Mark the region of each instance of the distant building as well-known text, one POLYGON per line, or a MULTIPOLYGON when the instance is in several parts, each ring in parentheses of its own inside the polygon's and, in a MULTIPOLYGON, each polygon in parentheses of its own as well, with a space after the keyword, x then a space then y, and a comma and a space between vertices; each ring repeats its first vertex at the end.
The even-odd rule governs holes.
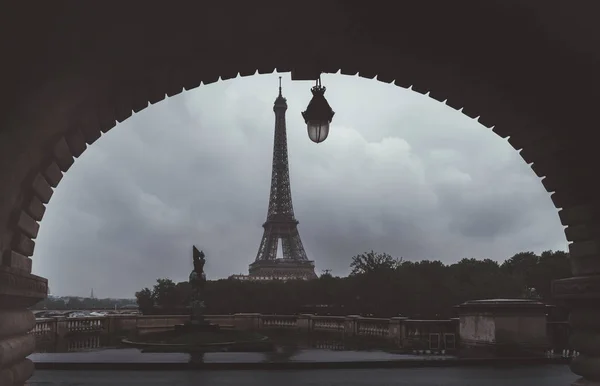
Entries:
POLYGON ((135 310, 139 309, 139 306, 136 304, 130 304, 119 307, 122 310, 135 310))

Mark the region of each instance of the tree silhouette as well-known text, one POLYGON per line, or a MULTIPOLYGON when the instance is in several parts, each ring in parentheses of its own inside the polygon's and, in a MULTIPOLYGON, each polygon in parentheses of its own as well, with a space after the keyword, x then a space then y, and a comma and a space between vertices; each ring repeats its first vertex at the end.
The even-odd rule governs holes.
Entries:
POLYGON ((352 270, 350 275, 369 274, 385 270, 390 271, 396 269, 401 261, 401 259, 397 259, 386 253, 377 253, 372 250, 370 252, 366 252, 352 257, 352 260, 350 266, 352 270))
MULTIPOLYGON (((454 316, 453 306, 469 300, 499 298, 539 297, 545 303, 552 303, 551 282, 571 275, 568 254, 561 251, 547 251, 538 256, 531 252, 519 253, 500 264, 490 259, 465 258, 453 264, 445 264, 440 261, 425 260, 416 262, 397 259, 388 254, 369 251, 352 257, 350 264, 353 272, 347 277, 334 277, 329 271, 325 271, 320 278, 309 281, 277 281, 263 282, 241 281, 232 279, 208 281, 205 286, 207 314, 228 314, 250 312, 269 314, 292 314, 303 312, 344 315, 354 314, 387 317, 401 315, 424 318, 448 318, 454 316)), ((189 297, 189 285, 185 282, 176 284, 168 279, 159 279, 151 292, 158 307, 186 307, 189 297)), ((145 289, 145 297, 149 290, 145 289)))

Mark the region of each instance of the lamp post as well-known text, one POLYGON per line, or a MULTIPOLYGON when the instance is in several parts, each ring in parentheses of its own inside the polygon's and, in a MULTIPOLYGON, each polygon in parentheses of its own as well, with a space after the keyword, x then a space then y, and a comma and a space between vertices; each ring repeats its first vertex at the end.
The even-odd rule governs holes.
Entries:
POLYGON ((307 125, 308 136, 313 142, 318 143, 323 142, 328 137, 330 124, 335 113, 331 108, 324 96, 326 88, 321 85, 320 75, 314 87, 310 88, 313 96, 307 107, 306 111, 302 112, 302 115, 307 125))

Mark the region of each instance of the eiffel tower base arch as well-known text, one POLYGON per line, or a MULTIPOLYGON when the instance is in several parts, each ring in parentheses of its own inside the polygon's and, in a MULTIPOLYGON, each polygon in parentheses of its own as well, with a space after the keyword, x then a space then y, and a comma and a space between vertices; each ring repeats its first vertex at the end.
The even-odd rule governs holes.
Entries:
POLYGON ((305 261, 290 259, 277 259, 273 260, 262 260, 253 262, 249 268, 249 277, 256 280, 311 280, 317 278, 314 262, 309 260, 305 261))

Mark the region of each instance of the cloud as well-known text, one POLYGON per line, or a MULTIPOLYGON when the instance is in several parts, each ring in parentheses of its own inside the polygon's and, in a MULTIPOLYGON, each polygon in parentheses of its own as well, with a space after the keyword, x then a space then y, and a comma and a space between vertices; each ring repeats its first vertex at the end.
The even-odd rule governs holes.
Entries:
MULTIPOLYGON (((504 259, 519 251, 566 248, 565 238, 555 209, 537 177, 506 141, 467 117, 445 105, 414 92, 360 78, 335 75, 324 77, 328 99, 336 113, 329 140, 317 145, 309 141, 300 114, 310 99, 310 82, 291 82, 286 74, 283 89, 289 107, 287 113, 288 142, 293 202, 302 239, 309 257, 316 261, 317 270, 332 269, 334 274, 347 274, 350 256, 371 249, 410 259, 439 259, 448 263, 467 257, 504 259)), ((34 272, 49 279, 52 293, 88 295, 92 287, 98 297, 126 297, 162 276, 184 281, 191 270, 191 244, 206 251, 208 278, 226 277, 234 273, 245 273, 256 255, 267 210, 271 171, 274 119, 272 108, 277 92, 277 76, 273 74, 221 82, 178 95, 140 112, 107 133, 84 153, 64 178, 48 208, 40 230, 34 258, 34 272)))

